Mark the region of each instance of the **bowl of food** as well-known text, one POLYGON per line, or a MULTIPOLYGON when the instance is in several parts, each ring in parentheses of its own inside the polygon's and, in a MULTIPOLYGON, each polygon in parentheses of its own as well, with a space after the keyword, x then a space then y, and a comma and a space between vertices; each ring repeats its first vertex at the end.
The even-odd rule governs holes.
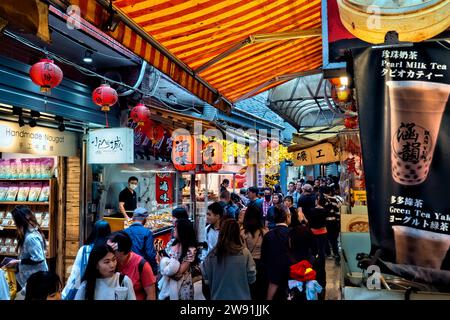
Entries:
POLYGON ((369 232, 369 225, 368 221, 363 220, 360 218, 356 218, 349 221, 347 229, 348 232, 369 232))

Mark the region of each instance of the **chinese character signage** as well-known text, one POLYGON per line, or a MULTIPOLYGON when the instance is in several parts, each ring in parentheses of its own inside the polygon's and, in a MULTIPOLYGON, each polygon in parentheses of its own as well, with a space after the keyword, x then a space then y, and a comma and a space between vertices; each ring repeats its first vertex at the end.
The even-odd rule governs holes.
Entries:
POLYGON ((21 153, 25 153, 46 156, 65 156, 67 157, 76 155, 78 150, 78 136, 75 134, 67 131, 63 132, 54 129, 39 127, 30 127, 28 126, 20 127, 17 123, 13 122, 0 121, 0 152, 21 153))
POLYGON ((88 148, 87 156, 89 164, 101 164, 124 163, 134 163, 134 140, 133 130, 129 128, 109 128, 105 129, 91 130, 88 135, 88 148))
POLYGON ((158 204, 169 204, 173 203, 173 174, 169 173, 158 173, 157 172, 155 182, 156 180, 156 200, 158 204))
POLYGON ((373 250, 381 249, 384 260, 400 264, 412 265, 424 268, 433 269, 449 270, 450 254, 450 217, 449 192, 445 184, 450 178, 450 107, 449 103, 450 85, 450 51, 437 42, 415 44, 408 47, 386 47, 378 49, 373 48, 353 50, 354 58, 355 82, 358 98, 360 117, 361 140, 364 162, 368 207, 373 250))
POLYGON ((327 163, 339 161, 339 154, 336 148, 330 143, 323 143, 318 145, 295 152, 293 160, 295 166, 301 166, 319 164, 323 163, 327 163))

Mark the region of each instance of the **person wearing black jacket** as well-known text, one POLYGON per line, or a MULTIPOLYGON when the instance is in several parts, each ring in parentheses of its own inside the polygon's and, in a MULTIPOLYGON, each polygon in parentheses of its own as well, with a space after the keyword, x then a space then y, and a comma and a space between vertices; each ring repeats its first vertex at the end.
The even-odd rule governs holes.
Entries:
POLYGON ((310 228, 313 235, 315 245, 314 248, 314 253, 317 258, 316 265, 317 279, 318 283, 322 286, 323 290, 321 294, 322 299, 325 295, 326 282, 325 261, 325 249, 328 240, 327 235, 326 220, 327 216, 327 212, 324 208, 326 201, 323 195, 319 195, 316 201, 316 207, 310 210, 309 213, 308 223, 310 228))
POLYGON ((290 223, 290 212, 280 207, 274 207, 274 217, 275 227, 264 236, 261 248, 261 260, 264 273, 268 282, 268 287, 266 297, 267 300, 285 300, 286 298, 288 281, 289 280, 290 266, 292 263, 289 246, 289 235, 290 231, 288 227, 290 223))

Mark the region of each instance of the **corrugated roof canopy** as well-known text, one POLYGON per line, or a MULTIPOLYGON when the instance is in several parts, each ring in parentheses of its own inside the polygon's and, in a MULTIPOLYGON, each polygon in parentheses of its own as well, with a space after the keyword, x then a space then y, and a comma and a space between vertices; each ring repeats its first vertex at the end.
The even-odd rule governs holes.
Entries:
MULTIPOLYGON (((321 0, 254 0, 250 1, 232 0, 117 0, 112 4, 124 21, 110 35, 203 100, 223 110, 227 108, 226 103, 217 99, 220 96, 233 103, 268 89, 294 77, 289 75, 319 68, 322 64, 321 13, 321 0)), ((82 17, 100 27, 108 17, 106 10, 99 6, 95 0, 69 0, 73 4, 80 5, 82 17)), ((104 6, 109 1, 99 0, 104 6)))

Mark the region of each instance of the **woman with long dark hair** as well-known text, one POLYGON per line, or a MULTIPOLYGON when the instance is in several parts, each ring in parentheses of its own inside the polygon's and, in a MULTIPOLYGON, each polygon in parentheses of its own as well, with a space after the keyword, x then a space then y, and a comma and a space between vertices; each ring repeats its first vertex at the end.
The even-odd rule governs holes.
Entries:
POLYGON ((209 253, 202 265, 202 272, 205 283, 209 286, 212 300, 251 300, 250 285, 256 281, 256 272, 255 263, 250 252, 245 246, 241 237, 239 223, 234 219, 227 218, 222 222, 216 247, 209 253))
POLYGON ((105 243, 97 243, 94 246, 90 254, 87 266, 82 281, 81 285, 76 293, 75 300, 136 300, 132 282, 126 275, 122 275, 118 272, 116 272, 117 261, 112 248, 105 243))
MULTIPOLYGON (((261 252, 261 247, 264 235, 268 232, 268 229, 263 226, 263 222, 261 219, 261 209, 257 206, 253 205, 248 207, 244 216, 243 227, 241 231, 241 235, 244 241, 244 244, 251 254, 254 260, 256 267, 256 281, 250 286, 252 298, 254 300, 265 300, 265 283, 263 275, 262 277, 261 252)), ((279 201, 278 194, 273 196, 279 201)))
POLYGON ((176 220, 173 236, 174 234, 174 241, 166 248, 166 252, 169 257, 178 260, 180 264, 180 266, 176 274, 172 276, 173 279, 179 282, 179 286, 178 298, 181 300, 194 300, 194 287, 192 279, 192 271, 194 266, 198 264, 196 236, 192 222, 188 219, 182 219, 184 218, 176 220))
POLYGON ((270 230, 274 228, 276 224, 275 225, 274 218, 274 211, 275 207, 278 207, 283 204, 283 195, 280 193, 274 193, 272 197, 272 201, 273 205, 268 209, 268 211, 266 219, 266 227, 270 230))
POLYGON ((18 243, 15 251, 18 253, 18 259, 10 261, 9 266, 18 265, 18 272, 16 278, 20 288, 25 288, 28 278, 33 274, 39 271, 48 271, 48 266, 46 261, 45 252, 46 247, 45 242, 45 237, 38 223, 34 214, 27 205, 19 205, 14 208, 11 213, 17 229, 17 237, 18 243))
POLYGON ((85 272, 89 256, 95 243, 105 243, 107 238, 111 233, 111 229, 109 223, 104 220, 98 220, 94 225, 94 227, 91 233, 88 237, 84 244, 78 251, 73 265, 72 266, 71 272, 66 284, 62 292, 62 300, 73 300, 81 283, 81 278, 85 272))

